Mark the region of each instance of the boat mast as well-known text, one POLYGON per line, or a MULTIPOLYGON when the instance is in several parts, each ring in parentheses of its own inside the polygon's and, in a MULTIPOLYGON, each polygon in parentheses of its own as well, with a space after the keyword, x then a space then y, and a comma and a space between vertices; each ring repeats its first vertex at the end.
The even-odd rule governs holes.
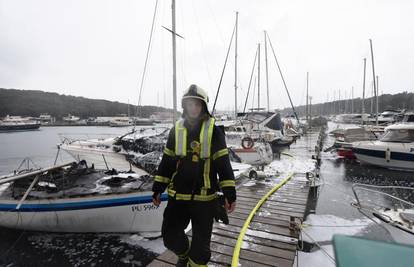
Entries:
POLYGON ((235 94, 235 120, 237 120, 237 55, 237 49, 238 31, 238 12, 236 12, 236 18, 235 35, 235 78, 234 82, 235 94))
MULTIPOLYGON (((244 114, 247 106, 247 103, 249 95, 252 82, 252 80, 254 73, 255 67, 258 51, 256 48, 255 58, 254 59, 253 66, 251 72, 248 88, 248 89, 247 93, 243 110, 243 112, 244 114)), ((253 92, 253 100, 254 98, 254 90, 253 92)), ((254 88, 255 86, 255 80, 254 82, 254 88)), ((254 103, 253 101, 252 103, 254 103)))
POLYGON ((309 127, 312 127, 311 122, 312 124, 312 96, 309 96, 309 127))
POLYGON ((267 49, 267 44, 266 31, 264 31, 265 48, 265 59, 266 75, 266 79, 267 95, 267 109, 268 113, 270 110, 269 97, 270 99, 269 93, 269 89, 268 72, 268 66, 267 49))
POLYGON ((177 119, 177 91, 176 70, 176 29, 175 24, 176 20, 175 15, 175 0, 172 0, 171 11, 172 9, 172 44, 173 64, 173 122, 174 126, 177 119))
POLYGON ((376 91, 377 89, 376 98, 376 108, 378 114, 379 108, 379 91, 378 78, 378 74, 376 77, 376 89, 377 87, 376 91))
POLYGON ((371 114, 374 114, 374 82, 371 82, 371 114))
POLYGON ((354 88, 352 85, 351 94, 351 114, 354 114, 354 88))
POLYGON ((364 61, 364 65, 363 80, 363 89, 362 106, 362 124, 364 124, 365 105, 365 86, 366 70, 366 58, 364 58, 363 61, 364 61))
POLYGON ((374 61, 373 50, 372 41, 373 40, 369 39, 370 43, 371 55, 373 78, 374 91, 376 102, 376 126, 378 126, 378 98, 377 94, 376 79, 375 72, 374 61))
POLYGON ((339 88, 338 90, 338 98, 339 96, 338 101, 339 101, 338 108, 338 113, 341 114, 341 92, 339 88))
POLYGON ((257 87, 258 91, 258 106, 257 108, 259 112, 260 106, 260 42, 258 45, 258 79, 257 83, 258 89, 257 87))
POLYGON ((309 96, 308 92, 309 78, 309 72, 307 72, 306 85, 306 120, 309 126, 309 96))

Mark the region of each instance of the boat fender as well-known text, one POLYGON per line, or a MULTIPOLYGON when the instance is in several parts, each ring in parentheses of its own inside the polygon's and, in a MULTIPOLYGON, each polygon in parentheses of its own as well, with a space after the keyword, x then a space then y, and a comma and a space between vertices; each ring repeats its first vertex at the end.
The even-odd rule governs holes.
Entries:
POLYGON ((391 157, 391 153, 390 148, 387 148, 385 152, 385 156, 386 162, 390 162, 391 157))
POLYGON ((254 143, 253 139, 250 137, 245 137, 241 140, 241 144, 244 149, 249 149, 253 147, 254 143))

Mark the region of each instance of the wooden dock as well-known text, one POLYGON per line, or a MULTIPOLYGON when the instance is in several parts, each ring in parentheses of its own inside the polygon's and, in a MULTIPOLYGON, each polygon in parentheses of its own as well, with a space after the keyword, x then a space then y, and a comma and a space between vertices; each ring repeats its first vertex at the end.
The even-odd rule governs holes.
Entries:
MULTIPOLYGON (((265 201, 261 207, 256 213, 251 222, 244 238, 240 253, 239 262, 242 266, 292 266, 296 255, 299 234, 297 228, 294 227, 296 222, 301 222, 304 218, 308 200, 310 186, 306 179, 305 174, 295 174, 290 180, 265 201)), ((235 211, 229 215, 230 225, 214 223, 211 245, 212 255, 208 266, 229 266, 231 265, 234 248, 241 230, 250 213, 263 196, 267 194, 274 186, 268 182, 258 180, 254 182, 242 183, 237 188, 237 206, 235 211)), ((149 266, 174 266, 177 261, 177 257, 170 251, 166 251, 155 259, 149 266)), ((187 234, 191 237, 191 231, 187 234)), ((286 177, 279 177, 282 179, 286 177)))

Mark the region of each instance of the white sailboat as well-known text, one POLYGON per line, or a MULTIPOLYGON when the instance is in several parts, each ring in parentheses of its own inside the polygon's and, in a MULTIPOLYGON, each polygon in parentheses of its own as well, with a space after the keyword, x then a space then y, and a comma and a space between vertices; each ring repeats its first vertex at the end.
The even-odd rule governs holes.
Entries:
MULTIPOLYGON (((151 142, 149 141, 145 142, 145 138, 150 138, 159 137, 158 139, 165 137, 169 129, 166 127, 153 127, 149 128, 142 128, 138 130, 134 130, 121 136, 105 138, 83 139, 78 138, 74 139, 69 136, 62 136, 62 143, 58 145, 60 149, 66 152, 78 161, 85 160, 90 164, 94 164, 95 168, 100 169, 113 169, 125 171, 130 170, 140 174, 148 174, 145 170, 134 165, 131 161, 134 157, 139 157, 145 154, 143 150, 139 150, 144 153, 141 153, 134 148, 124 147, 128 144, 134 144, 138 142, 137 146, 144 145, 151 142)), ((162 142, 162 140, 157 141, 162 142)))
POLYGON ((167 197, 164 193, 162 197, 162 203, 159 207, 152 205, 152 181, 149 176, 132 173, 107 173, 86 167, 86 162, 83 161, 77 164, 75 162, 33 171, 24 172, 18 175, 7 176, 0 179, 0 226, 9 228, 36 231, 59 232, 155 232, 161 229, 162 216, 167 197))

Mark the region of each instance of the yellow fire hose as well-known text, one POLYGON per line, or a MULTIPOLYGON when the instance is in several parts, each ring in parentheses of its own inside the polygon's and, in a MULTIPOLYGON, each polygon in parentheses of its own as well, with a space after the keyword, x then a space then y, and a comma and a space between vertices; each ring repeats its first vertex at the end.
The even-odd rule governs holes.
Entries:
POLYGON ((245 234, 250 223, 254 216, 257 211, 268 198, 281 187, 286 183, 293 177, 294 173, 292 172, 281 182, 278 184, 267 193, 256 205, 249 215, 244 224, 239 235, 236 245, 234 249, 232 260, 232 267, 238 267, 239 261, 239 256, 241 247, 245 234))

